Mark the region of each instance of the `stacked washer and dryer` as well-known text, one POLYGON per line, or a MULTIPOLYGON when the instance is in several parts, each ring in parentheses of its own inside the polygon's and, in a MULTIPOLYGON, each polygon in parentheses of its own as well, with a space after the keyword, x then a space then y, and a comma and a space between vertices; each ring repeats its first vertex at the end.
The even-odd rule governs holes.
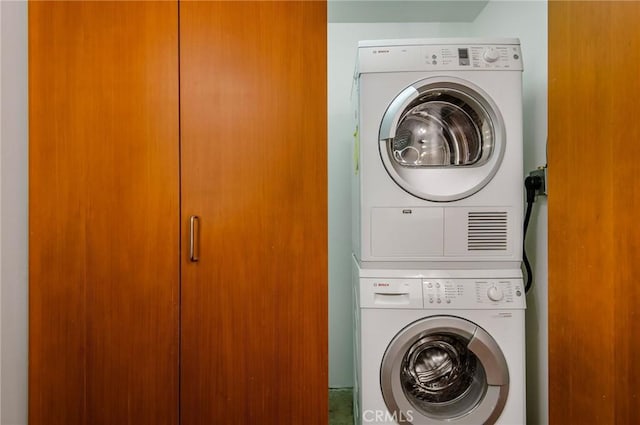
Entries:
POLYGON ((425 39, 359 42, 356 81, 358 127, 355 140, 353 184, 353 267, 355 350, 354 416, 357 424, 525 424, 525 299, 521 269, 523 192, 522 127, 522 61, 518 39, 425 39))

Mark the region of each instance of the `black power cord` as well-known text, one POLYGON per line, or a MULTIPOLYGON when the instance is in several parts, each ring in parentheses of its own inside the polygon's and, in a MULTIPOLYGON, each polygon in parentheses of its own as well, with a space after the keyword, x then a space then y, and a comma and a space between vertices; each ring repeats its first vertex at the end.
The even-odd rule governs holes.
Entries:
POLYGON ((532 210, 533 204, 535 201, 536 192, 543 187, 543 181, 541 177, 536 175, 531 175, 525 178, 524 183, 526 190, 526 202, 527 204, 524 221, 523 244, 523 262, 526 270, 527 276, 525 287, 525 294, 529 291, 533 282, 533 273, 526 252, 526 236, 532 210))

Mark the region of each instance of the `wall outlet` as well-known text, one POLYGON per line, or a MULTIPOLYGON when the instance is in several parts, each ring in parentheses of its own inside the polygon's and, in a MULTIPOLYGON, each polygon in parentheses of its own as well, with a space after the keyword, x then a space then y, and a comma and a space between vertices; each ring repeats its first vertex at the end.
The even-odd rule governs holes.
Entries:
POLYGON ((547 196, 547 177, 546 179, 547 171, 547 165, 541 166, 534 170, 529 173, 529 176, 537 176, 541 178, 542 184, 540 188, 536 190, 536 196, 547 196))

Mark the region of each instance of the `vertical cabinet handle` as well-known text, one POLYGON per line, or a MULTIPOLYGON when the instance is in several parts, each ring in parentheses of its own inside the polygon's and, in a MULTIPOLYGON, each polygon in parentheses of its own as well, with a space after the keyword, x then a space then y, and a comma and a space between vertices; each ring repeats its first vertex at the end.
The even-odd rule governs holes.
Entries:
POLYGON ((199 236, 199 217, 194 215, 190 216, 189 235, 189 260, 192 262, 199 262, 199 241, 197 240, 199 236))

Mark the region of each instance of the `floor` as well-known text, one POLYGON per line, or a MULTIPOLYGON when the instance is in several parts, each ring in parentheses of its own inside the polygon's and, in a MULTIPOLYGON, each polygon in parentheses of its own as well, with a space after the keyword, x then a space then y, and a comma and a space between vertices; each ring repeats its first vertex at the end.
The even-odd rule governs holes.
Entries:
POLYGON ((329 425, 353 425, 352 404, 352 390, 349 388, 339 389, 329 389, 329 425))

